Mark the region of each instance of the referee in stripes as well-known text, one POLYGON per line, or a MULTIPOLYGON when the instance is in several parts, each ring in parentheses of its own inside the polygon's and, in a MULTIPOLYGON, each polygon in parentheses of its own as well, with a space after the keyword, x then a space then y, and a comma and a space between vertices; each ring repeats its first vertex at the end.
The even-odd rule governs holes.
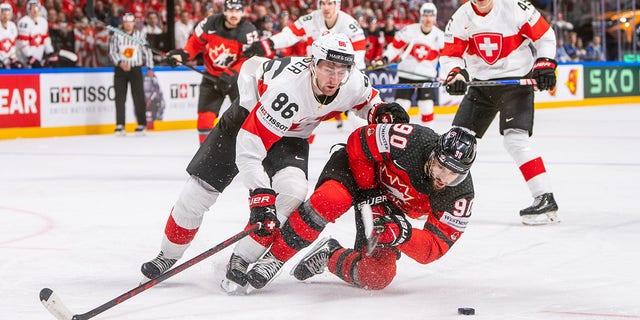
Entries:
MULTIPOLYGON (((146 130, 146 107, 142 73, 141 66, 146 65, 149 78, 153 76, 153 59, 151 51, 147 48, 117 33, 111 35, 109 47, 109 54, 111 59, 115 66, 114 77, 115 100, 116 116, 116 126, 115 133, 118 137, 126 135, 125 130, 125 107, 128 85, 130 83, 136 118, 138 124, 135 130, 137 135, 144 135, 146 130)), ((146 35, 141 30, 134 30, 135 24, 135 16, 131 13, 126 13, 122 19, 122 30, 133 37, 146 40, 146 35)))

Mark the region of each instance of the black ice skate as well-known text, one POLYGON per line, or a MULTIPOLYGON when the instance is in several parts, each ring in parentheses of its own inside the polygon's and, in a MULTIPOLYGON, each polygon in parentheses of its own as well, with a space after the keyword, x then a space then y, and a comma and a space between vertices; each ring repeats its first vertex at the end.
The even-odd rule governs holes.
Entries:
POLYGON ((248 268, 249 263, 239 256, 233 253, 230 258, 229 262, 227 266, 226 279, 223 279, 221 283, 221 288, 227 293, 231 295, 241 295, 247 293, 246 286, 247 288, 247 277, 246 273, 248 268))
POLYGON ((141 271, 144 276, 149 279, 153 279, 159 276, 164 273, 168 270, 176 263, 177 259, 171 259, 164 257, 162 250, 157 257, 148 262, 144 263, 141 267, 141 271))
POLYGON ((126 133, 124 125, 117 125, 114 132, 116 136, 126 136, 126 133))
POLYGON ((338 241, 332 238, 324 238, 313 247, 301 260, 290 273, 298 280, 303 281, 316 275, 324 272, 324 270, 327 266, 329 258, 333 252, 343 247, 338 242, 338 241))
POLYGON ((135 130, 135 135, 138 136, 145 136, 146 134, 146 126, 144 125, 138 125, 135 130))
POLYGON ((560 220, 557 214, 558 206, 554 198, 552 193, 545 193, 535 198, 533 203, 531 206, 520 211, 520 215, 522 218, 522 223, 526 225, 542 225, 546 224, 559 223, 560 220))
POLYGON ((269 250, 262 258, 258 260, 252 268, 247 274, 247 281, 253 288, 260 289, 267 285, 272 279, 274 279, 281 269, 285 262, 278 260, 269 250))

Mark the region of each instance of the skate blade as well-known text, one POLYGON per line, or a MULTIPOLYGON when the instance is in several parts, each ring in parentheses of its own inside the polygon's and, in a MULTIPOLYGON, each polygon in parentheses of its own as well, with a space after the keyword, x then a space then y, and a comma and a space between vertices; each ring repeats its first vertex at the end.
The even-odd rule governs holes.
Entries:
POLYGON ((249 292, 249 285, 242 286, 234 282, 227 279, 223 279, 220 285, 220 286, 223 291, 229 295, 237 296, 240 295, 247 295, 249 292))

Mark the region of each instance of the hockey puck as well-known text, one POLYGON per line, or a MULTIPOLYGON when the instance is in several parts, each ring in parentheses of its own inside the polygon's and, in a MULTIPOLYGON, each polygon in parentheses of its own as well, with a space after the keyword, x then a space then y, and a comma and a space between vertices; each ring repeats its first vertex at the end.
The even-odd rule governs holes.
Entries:
POLYGON ((473 315, 475 314, 475 310, 474 308, 460 307, 462 308, 458 308, 458 314, 467 315, 473 315))

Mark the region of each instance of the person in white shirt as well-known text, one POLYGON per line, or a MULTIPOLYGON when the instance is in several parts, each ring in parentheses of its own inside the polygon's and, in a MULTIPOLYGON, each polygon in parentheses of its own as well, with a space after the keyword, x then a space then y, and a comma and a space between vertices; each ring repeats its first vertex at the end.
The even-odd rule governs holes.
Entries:
POLYGON ((175 48, 183 48, 187 42, 188 39, 191 35, 193 33, 194 27, 193 21, 191 19, 191 15, 189 11, 184 10, 180 13, 179 20, 175 24, 174 30, 175 32, 174 36, 175 42, 175 48))

